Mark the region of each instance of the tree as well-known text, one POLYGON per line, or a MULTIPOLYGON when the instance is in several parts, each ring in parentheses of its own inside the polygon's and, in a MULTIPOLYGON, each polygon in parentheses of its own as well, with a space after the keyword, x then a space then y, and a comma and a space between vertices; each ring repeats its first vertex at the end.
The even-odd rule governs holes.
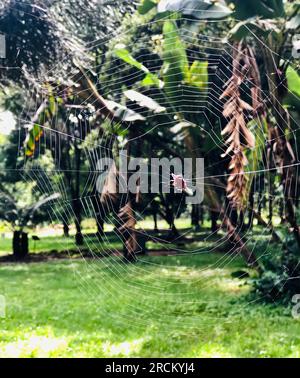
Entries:
POLYGON ((57 199, 61 196, 57 193, 53 194, 52 195, 41 199, 34 203, 27 205, 18 205, 18 200, 15 193, 13 195, 7 191, 1 191, 0 202, 0 219, 1 219, 9 223, 13 231, 13 239, 12 244, 13 254, 16 260, 25 259, 29 252, 28 243, 28 234, 26 231, 26 226, 35 222, 35 217, 40 209, 42 207, 48 203, 57 199))
POLYGON ((26 88, 28 83, 37 88, 38 84, 37 78, 42 78, 48 70, 53 68, 57 59, 60 60, 66 52, 66 48, 59 29, 48 9, 51 1, 34 0, 30 2, 23 0, 3 0, 0 9, 0 33, 5 35, 7 48, 6 57, 2 62, 2 66, 0 70, 1 85, 5 88, 9 85, 19 85, 26 88))
MULTIPOLYGON (((30 3, 26 1, 5 0, 0 13, 0 31, 6 35, 8 50, 4 65, 8 67, 15 67, 14 70, 0 70, 0 74, 6 90, 8 85, 15 85, 22 86, 28 98, 32 97, 34 107, 36 102, 42 103, 37 112, 31 110, 21 117, 27 119, 29 124, 26 143, 27 147, 27 161, 29 156, 36 158, 35 142, 42 136, 43 132, 40 126, 47 122, 56 134, 54 139, 61 141, 61 151, 57 154, 58 144, 48 146, 52 153, 56 168, 62 170, 68 190, 70 194, 69 198, 76 226, 76 242, 81 245, 83 241, 80 223, 82 210, 80 198, 80 189, 82 185, 84 176, 80 171, 84 163, 80 145, 84 140, 87 120, 79 121, 77 126, 71 125, 68 116, 68 109, 58 101, 59 95, 55 98, 51 92, 51 85, 56 87, 59 80, 64 93, 68 92, 69 80, 72 74, 80 74, 79 63, 86 67, 100 66, 106 44, 101 43, 102 51, 97 44, 88 50, 83 47, 87 41, 103 39, 107 33, 116 29, 125 12, 129 12, 134 8, 129 1, 119 1, 119 8, 113 8, 110 3, 94 2, 83 0, 78 1, 75 8, 70 0, 60 1, 53 0, 45 1, 36 0, 30 3), (52 118, 56 113, 62 121, 58 123, 52 118), (65 137, 60 133, 66 124, 67 130, 64 130, 65 137), (82 14, 87 16, 82 24, 82 14), (11 33, 11 25, 14 25, 14 33, 11 33)), ((83 113, 82 108, 73 116, 74 120, 79 113, 83 113)))
MULTIPOLYGON (((176 122, 169 117, 169 124, 175 132, 174 137, 184 142, 183 148, 189 156, 195 160, 197 157, 201 157, 201 153, 205 144, 205 134, 200 132, 201 128, 206 128, 205 115, 201 109, 203 102, 207 95, 208 87, 208 62, 202 60, 197 56, 189 56, 185 44, 181 39, 175 18, 164 21, 162 30, 163 42, 161 54, 162 58, 162 66, 155 69, 159 70, 159 77, 151 71, 140 62, 135 59, 126 49, 117 47, 116 52, 117 57, 130 64, 140 71, 144 73, 140 81, 138 81, 137 86, 147 89, 149 87, 154 100, 159 97, 161 100, 159 105, 168 109, 167 114, 176 115, 176 122), (189 109, 193 109, 192 113, 189 109)), ((253 253, 248 250, 242 238, 238 235, 227 214, 221 209, 219 201, 212 185, 208 184, 206 191, 208 204, 213 213, 218 213, 222 215, 224 219, 223 226, 229 230, 230 239, 236 246, 236 251, 242 253, 250 265, 258 267, 253 253)), ((163 131, 166 132, 166 126, 163 131)))

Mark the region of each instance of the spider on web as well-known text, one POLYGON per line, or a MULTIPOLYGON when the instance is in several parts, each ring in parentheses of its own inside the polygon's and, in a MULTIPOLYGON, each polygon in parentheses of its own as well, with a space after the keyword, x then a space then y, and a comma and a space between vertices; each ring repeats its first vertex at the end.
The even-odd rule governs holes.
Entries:
POLYGON ((182 175, 176 175, 172 173, 171 175, 172 177, 171 183, 174 187, 176 189, 180 191, 181 193, 182 191, 184 192, 188 195, 192 196, 193 194, 193 193, 192 189, 188 188, 187 182, 186 179, 184 179, 182 175))

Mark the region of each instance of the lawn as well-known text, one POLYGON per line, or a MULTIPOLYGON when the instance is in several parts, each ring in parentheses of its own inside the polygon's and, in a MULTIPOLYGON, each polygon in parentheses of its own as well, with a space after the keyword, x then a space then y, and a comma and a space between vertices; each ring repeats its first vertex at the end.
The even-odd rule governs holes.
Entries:
POLYGON ((88 259, 56 260, 40 263, 0 264, 0 293, 6 297, 6 317, 0 320, 0 356, 25 357, 186 357, 300 357, 300 321, 292 318, 290 309, 286 307, 261 304, 249 296, 250 287, 244 279, 232 278, 231 273, 240 269, 245 269, 243 261, 238 257, 229 260, 225 254, 215 253, 198 253, 179 256, 150 256, 140 257, 139 262, 132 265, 124 265, 118 257, 88 259))
MULTIPOLYGON (((78 248, 75 244, 74 236, 76 231, 72 225, 69 238, 62 236, 62 229, 56 229, 54 230, 52 226, 47 228, 27 230, 29 235, 29 249, 31 253, 33 253, 68 250, 77 250, 78 248), (32 235, 36 235, 40 237, 40 240, 35 242, 32 239, 32 235)), ((83 232, 85 236, 85 245, 81 248, 84 249, 93 250, 93 252, 102 252, 108 249, 122 249, 122 242, 117 238, 115 233, 112 232, 114 227, 110 224, 105 224, 104 228, 106 233, 101 244, 96 236, 95 238, 96 228, 95 220, 90 219, 83 220, 83 232)), ((7 254, 12 253, 12 233, 6 230, 0 238, 0 256, 7 254)), ((145 220, 139 221, 137 227, 138 230, 149 230, 153 229, 153 221, 146 218, 145 220)), ((190 226, 190 220, 185 218, 176 220, 176 224, 179 229, 183 229, 190 226)), ((158 226, 160 230, 168 230, 168 224, 163 220, 158 220, 158 226)), ((161 249, 162 245, 158 242, 155 246, 151 241, 148 248, 161 249)), ((0 229, 5 227, 0 221, 0 229)), ((205 222, 205 226, 207 226, 209 222, 205 222)))

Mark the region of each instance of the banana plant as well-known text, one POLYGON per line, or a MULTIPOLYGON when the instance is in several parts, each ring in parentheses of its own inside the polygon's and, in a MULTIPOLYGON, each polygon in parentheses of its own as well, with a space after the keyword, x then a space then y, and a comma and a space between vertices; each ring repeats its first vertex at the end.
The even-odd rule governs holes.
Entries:
POLYGON ((140 14, 145 14, 152 10, 156 8, 158 14, 163 13, 170 13, 179 12, 186 16, 191 16, 197 19, 221 19, 228 16, 232 12, 224 0, 215 1, 211 0, 147 0, 143 0, 139 6, 138 10, 140 14))
MULTIPOLYGON (((166 101, 162 104, 167 108, 168 113, 175 114, 178 123, 170 122, 170 130, 174 130, 174 136, 183 140, 185 144, 186 150, 192 158, 201 157, 201 151, 205 143, 205 139, 200 132, 200 123, 203 122, 201 108, 201 104, 205 102, 208 92, 208 62, 204 60, 195 60, 190 63, 188 59, 185 45, 181 38, 175 19, 171 18, 164 21, 162 30, 163 38, 163 49, 162 53, 163 65, 157 77, 163 81, 163 85, 160 89, 162 95, 161 97, 166 101)), ((214 182, 209 182, 205 191, 205 199, 210 209, 219 214, 223 215, 224 220, 222 224, 229 233, 231 240, 235 243, 237 252, 241 252, 249 264, 254 267, 258 268, 258 264, 253 253, 248 250, 242 238, 238 235, 227 214, 222 208, 217 194, 214 189, 214 182)), ((123 59, 126 63, 131 64, 128 59, 123 59)), ((122 59, 119 53, 118 57, 122 59)))

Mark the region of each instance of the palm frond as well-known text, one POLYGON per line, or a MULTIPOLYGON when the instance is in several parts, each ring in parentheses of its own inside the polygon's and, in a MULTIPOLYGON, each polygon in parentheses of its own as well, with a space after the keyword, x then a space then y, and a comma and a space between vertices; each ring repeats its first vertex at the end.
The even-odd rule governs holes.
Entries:
POLYGON ((248 48, 243 48, 241 42, 235 50, 233 58, 233 66, 232 75, 225 85, 225 89, 220 98, 229 97, 224 105, 223 116, 228 119, 227 125, 222 131, 221 135, 228 135, 225 143, 227 146, 226 152, 222 154, 222 157, 230 156, 231 159, 229 165, 230 174, 227 183, 227 196, 234 207, 241 207, 247 194, 246 188, 248 179, 245 173, 245 166, 247 166, 248 162, 245 152, 246 148, 255 148, 255 138, 252 132, 248 129, 245 117, 245 112, 250 112, 252 113, 258 109, 260 104, 259 90, 257 85, 253 86, 252 95, 252 103, 251 105, 241 98, 241 92, 240 88, 245 79, 250 78, 251 75, 256 73, 250 61, 248 48))

